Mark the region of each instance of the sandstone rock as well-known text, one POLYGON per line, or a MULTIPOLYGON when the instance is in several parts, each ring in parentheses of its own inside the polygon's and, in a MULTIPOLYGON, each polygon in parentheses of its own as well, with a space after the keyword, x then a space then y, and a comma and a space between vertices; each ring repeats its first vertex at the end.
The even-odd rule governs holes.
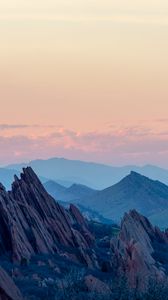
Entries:
POLYGON ((87 224, 81 214, 76 208, 71 206, 70 211, 66 210, 55 201, 46 191, 38 178, 31 168, 29 167, 24 169, 20 179, 16 176, 10 192, 6 192, 4 188, 0 186, 0 255, 7 252, 12 253, 12 259, 15 261, 22 261, 22 259, 28 259, 35 254, 60 253, 62 250, 62 246, 73 248, 76 252, 76 260, 90 264, 91 256, 89 261, 84 255, 85 251, 89 248, 94 239, 88 229, 87 224))
POLYGON ((153 227, 147 219, 134 210, 132 210, 124 216, 123 220, 121 224, 121 231, 118 238, 111 241, 111 247, 114 252, 116 264, 119 272, 124 272, 131 286, 134 287, 144 288, 147 283, 149 276, 155 276, 162 279, 165 275, 163 271, 163 268, 159 267, 153 256, 155 252, 155 247, 159 247, 159 243, 164 244, 168 246, 168 241, 165 233, 161 232, 158 228, 153 227))
POLYGON ((0 300, 23 300, 22 296, 20 292, 12 280, 2 268, 0 266, 0 300))

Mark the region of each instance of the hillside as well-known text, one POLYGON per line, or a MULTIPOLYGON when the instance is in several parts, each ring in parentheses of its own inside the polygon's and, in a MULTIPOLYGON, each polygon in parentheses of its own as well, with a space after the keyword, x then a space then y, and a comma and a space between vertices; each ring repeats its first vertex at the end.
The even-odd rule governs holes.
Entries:
POLYGON ((81 198, 82 197, 88 197, 96 193, 96 191, 86 186, 79 184, 74 184, 67 188, 53 181, 46 181, 48 182, 44 183, 44 186, 48 193, 54 197, 57 200, 68 202, 72 202, 81 198))
MULTIPOLYGON (((100 212, 104 217, 108 219, 113 217, 114 221, 119 221, 123 216, 125 212, 131 209, 135 209, 149 218, 156 214, 161 214, 168 209, 168 187, 162 183, 158 181, 154 181, 150 179, 135 172, 131 172, 130 174, 123 179, 118 183, 108 188, 98 192, 94 195, 88 198, 82 199, 81 200, 82 205, 91 208, 96 211, 100 212)), ((157 222, 154 224, 162 226, 162 217, 157 219, 152 219, 157 222)), ((168 221, 167 219, 166 226, 168 226, 168 221)))

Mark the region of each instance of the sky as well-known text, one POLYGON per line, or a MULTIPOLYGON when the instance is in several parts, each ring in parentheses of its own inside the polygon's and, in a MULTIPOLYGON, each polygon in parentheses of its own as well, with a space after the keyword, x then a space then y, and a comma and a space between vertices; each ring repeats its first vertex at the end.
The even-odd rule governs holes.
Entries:
POLYGON ((117 165, 138 164, 156 164, 168 168, 168 54, 168 0, 162 0, 63 0, 2 0, 0 4, 0 133, 0 165, 56 156, 117 165))

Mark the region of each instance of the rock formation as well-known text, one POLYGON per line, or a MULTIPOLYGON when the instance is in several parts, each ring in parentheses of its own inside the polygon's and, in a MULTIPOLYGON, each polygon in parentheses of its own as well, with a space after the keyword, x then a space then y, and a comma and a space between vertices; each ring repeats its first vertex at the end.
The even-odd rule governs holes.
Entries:
POLYGON ((119 236, 115 239, 112 240, 111 246, 114 251, 117 264, 118 271, 123 272, 128 279, 131 286, 136 287, 144 288, 148 281, 148 278, 153 276, 160 280, 165 276, 164 261, 164 257, 161 263, 155 254, 164 246, 168 249, 168 239, 166 233, 160 231, 158 227, 153 227, 147 219, 134 210, 132 210, 124 216, 121 226, 121 230, 119 236))
POLYGON ((23 300, 23 299, 18 289, 15 285, 11 278, 10 278, 4 270, 0 267, 0 300, 23 300))
POLYGON ((55 201, 45 190, 38 178, 30 167, 25 169, 24 169, 20 179, 16 175, 11 192, 7 192, 2 185, 0 189, 0 255, 7 252, 10 253, 14 261, 20 261, 24 258, 29 259, 34 254, 61 253, 60 245, 65 247, 69 247, 75 250, 72 256, 77 261, 92 265, 92 257, 85 255, 85 250, 91 247, 91 243, 95 239, 89 236, 86 223, 79 211, 72 207, 69 211, 66 210, 55 201), (86 234, 82 234, 84 231, 86 234))

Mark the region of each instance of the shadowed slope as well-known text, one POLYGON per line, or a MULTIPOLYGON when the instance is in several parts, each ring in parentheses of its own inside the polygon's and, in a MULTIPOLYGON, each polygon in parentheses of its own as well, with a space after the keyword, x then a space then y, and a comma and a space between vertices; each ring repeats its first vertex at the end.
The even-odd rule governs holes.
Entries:
MULTIPOLYGON (((131 173, 117 184, 113 186, 99 192, 92 196, 82 200, 82 205, 86 205, 85 206, 102 213, 103 216, 107 218, 112 218, 116 221, 119 221, 125 213, 131 209, 135 209, 146 216, 149 217, 156 213, 161 212, 168 208, 168 186, 163 184, 158 181, 154 181, 150 179, 135 172, 131 172, 131 173)), ((160 222, 161 225, 161 219, 160 222)))

